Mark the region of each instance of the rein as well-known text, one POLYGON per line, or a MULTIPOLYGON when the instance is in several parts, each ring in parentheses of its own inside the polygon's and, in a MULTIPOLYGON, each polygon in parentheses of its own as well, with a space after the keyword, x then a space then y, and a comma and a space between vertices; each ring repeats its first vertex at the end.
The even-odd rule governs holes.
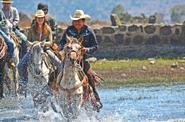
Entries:
MULTIPOLYGON (((81 75, 82 78, 83 76, 83 78, 80 83, 76 84, 71 88, 65 88, 60 85, 60 89, 65 92, 69 94, 71 94, 82 86, 87 86, 88 84, 88 79, 81 66, 79 66, 81 65, 75 62, 74 66, 73 64, 72 66, 78 69, 77 72, 79 79, 81 75)), ((70 54, 72 52, 76 52, 78 55, 78 52, 71 50, 69 53, 65 54, 64 61, 63 60, 62 70, 59 74, 57 78, 57 83, 60 83, 62 79, 64 71, 65 62, 66 60, 66 56, 70 54)))

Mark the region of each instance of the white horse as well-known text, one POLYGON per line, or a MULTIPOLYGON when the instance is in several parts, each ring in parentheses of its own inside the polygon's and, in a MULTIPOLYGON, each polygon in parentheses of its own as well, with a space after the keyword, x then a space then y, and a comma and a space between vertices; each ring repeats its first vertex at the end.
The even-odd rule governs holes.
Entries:
MULTIPOLYGON (((70 37, 67 36, 67 43, 64 48, 65 57, 63 63, 63 67, 59 74, 57 78, 57 84, 59 84, 59 89, 57 99, 58 97, 58 103, 62 110, 63 115, 70 121, 73 119, 77 118, 80 112, 81 108, 83 104, 86 104, 84 100, 84 91, 86 88, 86 92, 89 92, 88 96, 89 96, 93 95, 89 85, 88 86, 88 81, 87 77, 83 71, 82 67, 79 65, 79 61, 83 60, 82 59, 82 53, 81 48, 82 50, 82 44, 81 46, 82 39, 77 40, 76 38, 70 37)), ((92 97, 87 99, 86 102, 90 102, 92 97)), ((92 106, 92 104, 87 104, 89 105, 88 107, 92 106)))
POLYGON ((50 61, 49 60, 48 56, 44 51, 42 45, 44 44, 41 42, 34 42, 30 48, 31 57, 29 63, 28 68, 27 66, 28 76, 28 86, 27 86, 29 90, 27 91, 30 92, 33 94, 37 91, 41 91, 41 90, 44 86, 48 84, 49 77, 49 73, 50 73, 53 67, 52 66, 50 61))

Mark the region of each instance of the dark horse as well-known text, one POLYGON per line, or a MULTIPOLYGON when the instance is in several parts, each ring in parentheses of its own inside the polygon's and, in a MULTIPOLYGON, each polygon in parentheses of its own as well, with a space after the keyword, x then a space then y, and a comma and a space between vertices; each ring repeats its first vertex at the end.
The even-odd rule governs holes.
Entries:
POLYGON ((0 98, 1 100, 4 96, 3 95, 3 83, 4 73, 6 60, 7 54, 7 46, 4 41, 3 37, 0 36, 0 98))

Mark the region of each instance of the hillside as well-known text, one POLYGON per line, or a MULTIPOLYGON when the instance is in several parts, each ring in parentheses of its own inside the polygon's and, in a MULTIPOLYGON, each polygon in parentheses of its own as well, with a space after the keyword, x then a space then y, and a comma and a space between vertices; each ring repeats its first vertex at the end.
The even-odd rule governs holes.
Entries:
POLYGON ((145 13, 145 15, 150 15, 156 12, 164 13, 166 22, 170 22, 170 10, 173 6, 181 4, 185 4, 185 0, 87 0, 87 2, 84 2, 84 0, 35 0, 29 0, 29 2, 26 0, 14 0, 14 6, 15 6, 21 11, 30 15, 33 14, 36 9, 38 3, 40 2, 44 2, 49 4, 50 12, 57 20, 58 21, 69 21, 69 15, 76 9, 82 9, 92 16, 94 20, 95 19, 104 20, 109 20, 109 16, 113 7, 117 5, 118 4, 122 4, 124 7, 130 14, 135 15, 140 15, 141 13, 145 13))

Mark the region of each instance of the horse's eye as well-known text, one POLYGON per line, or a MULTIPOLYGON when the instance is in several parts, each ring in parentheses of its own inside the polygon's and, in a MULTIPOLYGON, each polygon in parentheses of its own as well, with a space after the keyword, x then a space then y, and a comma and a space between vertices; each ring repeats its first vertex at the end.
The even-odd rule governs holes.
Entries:
POLYGON ((67 45, 67 49, 71 49, 73 48, 69 45, 68 47, 67 45))

